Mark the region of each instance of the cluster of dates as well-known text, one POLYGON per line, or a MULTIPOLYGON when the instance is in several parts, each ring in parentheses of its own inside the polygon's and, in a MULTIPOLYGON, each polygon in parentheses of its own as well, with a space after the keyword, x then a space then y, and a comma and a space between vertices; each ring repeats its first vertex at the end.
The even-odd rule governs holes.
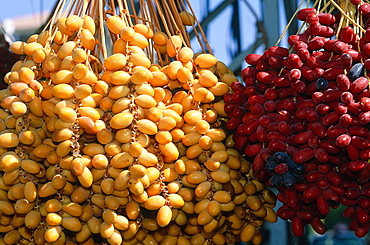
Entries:
MULTIPOLYGON (((0 244, 70 245, 119 244, 211 244, 215 245, 234 244, 239 241, 262 244, 262 234, 259 230, 264 222, 276 222, 277 216, 275 211, 276 195, 257 180, 251 166, 233 147, 233 142, 220 125, 225 116, 224 103, 219 99, 230 90, 230 84, 238 78, 213 55, 205 53, 197 54, 183 43, 183 36, 163 32, 158 28, 145 23, 133 23, 126 15, 116 15, 113 3, 94 1, 70 0, 63 12, 72 14, 65 17, 55 17, 51 27, 29 37, 26 42, 16 40, 9 47, 14 56, 22 55, 25 59, 17 61, 5 75, 6 88, 0 91, 0 244), (89 11, 90 6, 99 6, 110 11, 99 16, 89 11), (111 37, 111 45, 109 49, 104 43, 104 29, 111 37)), ((194 16, 185 11, 167 13, 173 20, 188 16, 178 24, 194 25, 194 16)), ((153 1, 143 1, 140 5, 141 11, 153 1)), ((124 1, 118 1, 121 10, 124 1)))
MULTIPOLYGON (((369 81, 367 74, 370 68, 370 28, 360 34, 356 33, 352 25, 341 27, 341 14, 319 13, 313 7, 299 10, 297 19, 306 22, 307 28, 302 34, 288 36, 289 49, 275 46, 271 47, 261 55, 249 53, 244 60, 250 65, 241 72, 244 83, 232 83, 233 93, 224 96, 225 110, 229 117, 226 127, 234 133, 235 148, 242 152, 253 161, 253 170, 264 180, 272 186, 278 186, 278 200, 284 204, 278 211, 279 217, 285 220, 291 220, 293 233, 297 236, 303 235, 305 224, 310 224, 317 233, 322 234, 326 232, 326 228, 321 220, 327 216, 331 208, 335 209, 341 204, 348 207, 343 215, 353 220, 350 225, 356 236, 363 237, 369 229, 370 206, 369 193, 370 166, 368 162, 370 155, 370 136, 368 126, 370 122, 370 100, 369 81), (288 173, 292 170, 287 163, 274 162, 275 154, 287 153, 288 161, 304 168, 300 177, 292 178, 286 184, 280 175, 288 173)), ((360 7, 358 1, 351 1, 352 7, 358 9, 364 24, 370 17, 370 4, 364 2, 360 7)))

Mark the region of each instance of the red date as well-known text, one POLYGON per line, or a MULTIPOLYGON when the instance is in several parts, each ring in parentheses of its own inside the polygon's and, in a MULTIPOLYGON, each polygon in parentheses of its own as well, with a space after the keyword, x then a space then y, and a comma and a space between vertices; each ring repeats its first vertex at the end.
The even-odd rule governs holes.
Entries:
POLYGON ((326 38, 322 37, 315 37, 309 41, 307 45, 308 45, 308 49, 312 51, 315 50, 319 50, 324 47, 324 45, 327 40, 326 38))
POLYGON ((354 160, 356 161, 351 161, 349 164, 349 169, 352 171, 357 172, 363 170, 367 167, 368 163, 367 161, 359 160, 354 160))
POLYGON ((338 147, 333 143, 328 141, 322 140, 320 145, 319 147, 323 148, 325 150, 330 154, 335 154, 339 152, 340 151, 338 147))
POLYGON ((326 199, 321 195, 317 198, 316 202, 317 200, 317 205, 319 213, 326 216, 327 215, 328 215, 330 208, 328 203, 326 199))
POLYGON ((366 138, 368 136, 369 132, 370 131, 366 128, 361 126, 353 126, 348 129, 348 131, 349 133, 354 136, 358 136, 366 138))
POLYGON ((272 118, 269 116, 265 115, 259 118, 259 124, 263 126, 263 127, 267 127, 272 121, 272 118))
POLYGON ((251 145, 245 148, 245 149, 244 153, 248 156, 255 156, 259 153, 261 149, 261 145, 259 144, 254 144, 252 145, 251 145))
POLYGON ((297 35, 292 35, 288 37, 287 41, 289 44, 290 45, 295 45, 293 44, 297 41, 303 41, 308 42, 307 37, 308 39, 308 36, 304 34, 299 34, 297 35))
POLYGON ((303 63, 300 58, 297 54, 290 54, 287 59, 289 64, 294 68, 301 68, 303 64, 303 63))
POLYGON ((262 158, 261 155, 262 154, 257 154, 254 159, 252 166, 253 171, 257 172, 255 173, 260 173, 264 168, 265 167, 265 163, 262 158))
POLYGON ((321 142, 318 136, 314 135, 313 136, 309 138, 308 143, 309 147, 314 148, 320 147, 319 146, 321 142))
POLYGON ((309 160, 313 157, 313 149, 309 148, 305 148, 299 151, 293 156, 293 160, 297 163, 303 163, 309 160))
POLYGON ((314 132, 312 131, 306 131, 298 133, 295 136, 295 142, 298 144, 304 144, 308 142, 309 138, 311 138, 314 134, 314 132))
POLYGON ((264 143, 262 142, 267 142, 267 135, 268 133, 267 129, 260 125, 257 128, 256 132, 256 136, 259 142, 264 143))
POLYGON ((340 197, 344 196, 345 190, 342 186, 330 185, 329 184, 329 189, 336 193, 339 197, 340 197))
MULTIPOLYGON (((328 61, 331 57, 331 52, 330 52, 326 50, 324 51, 316 51, 312 53, 312 56, 317 58, 324 62, 328 61)), ((329 40, 325 42, 324 47, 324 49, 327 45, 325 44, 328 42, 330 42, 334 40, 329 40)))
POLYGON ((328 26, 321 25, 320 28, 320 32, 317 34, 324 37, 330 38, 334 35, 334 31, 333 28, 332 28, 328 26))
POLYGON ((340 118, 339 123, 341 126, 347 128, 351 126, 352 122, 352 116, 348 114, 343 114, 340 118))
POLYGON ((292 231, 295 236, 300 237, 303 235, 304 231, 304 227, 303 222, 299 217, 296 216, 292 218, 292 231))
POLYGON ((309 81, 314 81, 315 78, 313 73, 313 69, 312 69, 309 67, 305 65, 304 65, 300 68, 303 78, 304 78, 309 81))
POLYGON ((312 200, 316 199, 319 195, 321 195, 322 190, 318 187, 317 186, 313 186, 308 188, 303 192, 303 197, 307 199, 308 200, 312 200))
POLYGON ((348 112, 348 109, 346 105, 342 103, 337 103, 337 104, 334 110, 335 110, 335 111, 338 115, 342 115, 348 112))
POLYGON ((306 21, 307 17, 310 13, 312 13, 316 14, 316 9, 314 8, 306 8, 299 10, 297 14, 297 19, 302 21, 306 21))
POLYGON ((348 45, 341 41, 338 41, 333 44, 333 48, 334 52, 341 54, 344 50, 348 49, 348 45))
POLYGON ((354 100, 353 95, 349 92, 343 92, 340 97, 341 101, 346 105, 350 104, 350 103, 354 102, 354 100))
POLYGON ((314 217, 311 223, 310 224, 315 231, 319 234, 321 235, 325 234, 326 230, 326 226, 324 224, 320 219, 319 217, 314 217))
POLYGON ((315 148, 313 151, 315 157, 319 162, 324 163, 328 161, 329 157, 329 156, 326 150, 325 150, 321 148, 315 148))
POLYGON ((369 147, 370 141, 366 138, 365 138, 358 136, 352 136, 351 145, 352 145, 357 148, 361 150, 367 149, 369 147))
POLYGON ((255 54, 248 54, 245 58, 246 63, 251 64, 249 65, 254 65, 254 66, 263 59, 262 56, 263 55, 255 54))
POLYGON ((327 133, 328 137, 335 138, 339 137, 338 136, 347 132, 347 129, 343 127, 339 126, 330 126, 328 129, 327 133))
POLYGON ((341 74, 337 76, 336 81, 338 89, 342 90, 343 91, 348 91, 350 87, 350 81, 346 75, 342 74, 341 74))
POLYGON ((250 110, 254 115, 258 116, 262 116, 266 113, 264 107, 261 105, 257 103, 256 104, 250 105, 250 110))
POLYGON ((311 100, 302 100, 296 103, 296 107, 297 109, 304 108, 310 108, 314 109, 316 106, 316 104, 311 100))
MULTIPOLYGON (((357 102, 350 102, 347 106, 349 112, 354 115, 358 115, 362 112, 360 106, 361 105, 357 102)), ((353 124, 355 124, 355 119, 358 119, 354 117, 353 118, 353 124)), ((357 122, 358 124, 358 121, 357 122)))
POLYGON ((343 177, 339 174, 333 171, 328 172, 325 176, 329 181, 332 184, 338 186, 342 183, 343 177))
POLYGON ((326 69, 323 75, 324 78, 328 80, 335 80, 338 75, 342 74, 344 70, 339 66, 336 66, 326 69))
POLYGON ((279 152, 285 152, 287 147, 285 143, 285 142, 278 140, 272 140, 268 145, 268 150, 273 153, 281 151, 279 152))
POLYGON ((273 82, 276 77, 276 76, 271 73, 263 71, 259 71, 261 72, 258 72, 256 77, 258 81, 259 81, 265 84, 273 84, 273 82))
POLYGON ((359 159, 359 149, 358 149, 352 145, 351 144, 347 146, 347 152, 348 156, 351 160, 355 160, 359 159))
MULTIPOLYGON (((282 207, 279 208, 277 212, 278 216, 282 219, 285 220, 291 219, 295 216, 296 212, 295 211, 290 209, 290 208, 282 206, 282 207)), ((302 228, 303 230, 303 225, 302 228)))
POLYGON ((300 58, 302 62, 307 62, 307 61, 310 56, 310 54, 309 50, 306 49, 308 48, 299 48, 296 52, 297 54, 300 58))
POLYGON ((290 86, 291 83, 290 80, 284 77, 278 77, 273 79, 275 80, 273 81, 274 85, 276 85, 278 87, 286 87, 290 86))
POLYGON ((314 217, 312 212, 307 210, 300 210, 298 211, 297 212, 297 216, 301 219, 305 221, 309 221, 313 219, 313 217, 314 217))
POLYGON ((355 35, 354 31, 351 26, 347 26, 343 28, 342 27, 339 33, 339 37, 343 42, 347 43, 351 43, 355 35))
POLYGON ((369 86, 369 80, 365 77, 358 77, 350 86, 349 92, 350 91, 352 93, 358 93, 362 92, 365 88, 369 86))
POLYGON ((329 106, 325 104, 318 104, 315 109, 316 113, 321 116, 325 116, 326 115, 331 111, 329 106))
POLYGON ((281 47, 277 46, 273 46, 268 49, 268 55, 271 56, 287 57, 289 54, 289 50, 286 48, 281 47))
POLYGON ((320 123, 320 122, 316 122, 312 124, 314 133, 321 139, 325 138, 327 134, 327 128, 320 123))
POLYGON ((341 94, 342 96, 343 91, 342 91, 338 89, 331 89, 333 90, 328 90, 323 93, 323 100, 327 102, 339 101, 341 94))
POLYGON ((286 203, 290 208, 294 208, 297 207, 298 203, 298 199, 297 192, 295 189, 291 188, 287 188, 286 190, 285 188, 285 196, 287 201, 286 203))
POLYGON ((322 124, 325 126, 333 125, 334 124, 338 121, 341 116, 342 115, 339 115, 335 112, 330 112, 329 114, 325 115, 322 119, 322 124))
POLYGON ((300 49, 306 49, 308 48, 308 44, 306 42, 302 41, 298 41, 294 43, 293 48, 296 52, 297 51, 300 49))
POLYGON ((358 115, 358 120, 360 125, 365 125, 369 123, 370 121, 370 111, 365 111, 367 112, 363 112, 358 115))
POLYGON ((344 50, 342 53, 342 54, 347 53, 351 55, 353 61, 360 61, 362 57, 360 52, 357 51, 353 49, 346 49, 348 50, 344 50))
POLYGON ((351 136, 347 134, 343 134, 339 136, 338 136, 336 140, 335 139, 335 144, 339 147, 344 147, 348 146, 351 142, 351 136))
POLYGON ((361 207, 357 207, 356 210, 356 215, 358 222, 363 224, 368 222, 369 220, 369 215, 367 211, 366 209, 365 211, 365 209, 361 207))
POLYGON ((359 7, 359 11, 361 15, 366 15, 370 13, 370 4, 366 3, 364 3, 359 7))
POLYGON ((325 67, 325 63, 319 59, 315 57, 312 56, 307 59, 307 65, 313 69, 318 68, 323 68, 325 67))
POLYGON ((267 139, 270 141, 275 140, 279 140, 284 142, 286 141, 286 137, 285 136, 278 132, 269 132, 267 135, 267 139))
POLYGON ((278 129, 280 133, 286 136, 288 136, 292 134, 292 130, 291 125, 284 121, 282 121, 278 123, 278 129))
POLYGON ((320 13, 319 15, 318 13, 319 20, 321 24, 330 26, 334 24, 336 19, 335 20, 335 16, 331 14, 325 13, 320 13))
POLYGON ((258 119, 259 118, 255 115, 249 112, 245 114, 242 119, 242 122, 245 124, 250 121, 254 119, 258 119))

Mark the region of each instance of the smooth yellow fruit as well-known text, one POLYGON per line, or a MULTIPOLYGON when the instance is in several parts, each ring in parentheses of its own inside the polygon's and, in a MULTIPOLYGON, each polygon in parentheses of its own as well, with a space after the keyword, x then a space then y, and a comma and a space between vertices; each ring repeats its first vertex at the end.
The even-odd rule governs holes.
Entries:
POLYGON ((71 55, 73 50, 76 48, 76 42, 72 41, 67 41, 69 42, 64 43, 58 51, 58 55, 57 53, 58 58, 62 60, 66 57, 71 55))
POLYGON ((159 195, 154 195, 156 196, 149 197, 147 201, 145 203, 144 207, 149 210, 157 210, 165 204, 165 198, 159 195))
POLYGON ((177 55, 178 60, 182 62, 182 63, 186 63, 192 60, 194 55, 194 53, 192 49, 188 47, 182 47, 179 51, 177 55))
POLYGON ((81 32, 81 40, 82 46, 89 50, 93 50, 95 47, 96 42, 94 36, 90 30, 84 29, 81 32))
POLYGON ((110 78, 110 82, 114 85, 125 85, 129 84, 131 78, 130 74, 124 71, 116 71, 112 73, 111 72, 110 78))
POLYGON ((34 43, 29 43, 24 46, 23 50, 26 55, 31 56, 32 56, 33 52, 37 49, 43 48, 43 46, 41 44, 33 42, 34 43))
POLYGON ((106 21, 107 26, 109 30, 115 34, 120 34, 121 31, 126 27, 127 27, 126 23, 118 16, 110 16, 106 21))
POLYGON ((124 168, 128 166, 132 163, 133 163, 134 159, 128 152, 123 152, 116 155, 112 158, 110 163, 111 165, 112 166, 116 168, 124 168))
POLYGON ((17 135, 13 133, 4 133, 0 134, 0 146, 5 148, 9 148, 16 147, 18 145, 19 141, 17 135))
POLYGON ((154 43, 154 44, 158 45, 163 46, 167 44, 168 38, 166 34, 164 32, 158 31, 159 32, 155 32, 152 39, 154 43))
POLYGON ((76 30, 80 28, 81 28, 81 27, 83 23, 83 18, 82 20, 79 16, 73 15, 72 15, 67 18, 66 17, 65 24, 66 28, 67 28, 71 30, 76 30))
POLYGON ((127 43, 131 46, 136 46, 142 48, 140 49, 145 49, 149 44, 148 39, 142 34, 138 32, 135 32, 133 39, 127 43))
POLYGON ((21 102, 15 102, 11 104, 9 109, 13 116, 15 117, 19 117, 26 114, 27 110, 27 107, 25 103, 21 102))
POLYGON ((136 32, 141 34, 145 36, 147 39, 151 39, 154 35, 153 31, 149 26, 142 24, 137 24, 133 26, 133 28, 136 32))
POLYGON ((157 214, 157 222, 159 226, 164 227, 168 225, 172 218, 172 212, 170 207, 168 206, 162 206, 159 210, 157 214))
POLYGON ((124 27, 120 33, 120 35, 121 39, 122 39, 127 42, 132 40, 134 39, 135 31, 132 27, 125 27, 125 29, 124 27))
POLYGON ((55 213, 51 213, 53 212, 49 213, 48 213, 45 220, 48 225, 53 226, 61 225, 62 223, 62 218, 59 214, 55 213))
POLYGON ((120 129, 125 128, 130 125, 133 119, 133 115, 131 113, 127 112, 124 112, 114 115, 110 122, 110 126, 115 129, 120 129))
POLYGON ((78 232, 82 229, 82 225, 78 218, 72 217, 63 217, 62 222, 62 227, 66 229, 74 232, 78 232))
POLYGON ((247 225, 243 228, 241 233, 240 234, 240 238, 242 242, 249 242, 252 238, 256 232, 256 231, 255 227, 251 224, 249 224, 247 225))
POLYGON ((95 34, 95 23, 93 18, 87 15, 85 15, 83 19, 83 23, 82 27, 85 29, 89 30, 92 34, 95 34))
POLYGON ((24 47, 26 44, 25 42, 21 41, 15 41, 17 42, 13 42, 10 46, 10 50, 14 53, 19 55, 23 55, 24 53, 24 47))
POLYGON ((209 54, 201 54, 195 58, 194 61, 195 65, 200 68, 209 68, 213 66, 217 63, 217 60, 213 55, 209 54))
POLYGON ((183 11, 179 13, 180 18, 183 24, 187 26, 193 26, 195 24, 195 20, 194 16, 190 13, 186 11, 183 11))
POLYGON ((28 229, 33 229, 39 226, 40 224, 41 219, 41 215, 39 211, 35 210, 32 210, 26 214, 25 219, 25 224, 28 229))
MULTIPOLYGON (((120 53, 116 53, 118 54, 114 54, 107 58, 104 62, 104 66, 107 70, 111 70, 113 71, 123 69, 126 64, 126 56, 120 53)), ((111 16, 114 17, 116 16, 111 16)))
POLYGON ((86 61, 87 57, 86 51, 83 49, 81 48, 77 48, 72 51, 72 58, 74 62, 78 63, 82 63, 82 62, 86 61))
POLYGON ((165 161, 173 161, 177 160, 179 156, 179 152, 176 146, 176 145, 171 142, 170 143, 164 144, 159 144, 159 148, 162 153, 166 158, 165 161))
POLYGON ((181 47, 182 45, 182 41, 180 37, 180 36, 175 35, 170 37, 169 38, 166 46, 167 54, 171 57, 175 57, 178 51, 181 47))
POLYGON ((158 130, 157 125, 153 122, 147 119, 141 119, 137 121, 137 127, 139 131, 145 134, 152 135, 156 134, 158 130))

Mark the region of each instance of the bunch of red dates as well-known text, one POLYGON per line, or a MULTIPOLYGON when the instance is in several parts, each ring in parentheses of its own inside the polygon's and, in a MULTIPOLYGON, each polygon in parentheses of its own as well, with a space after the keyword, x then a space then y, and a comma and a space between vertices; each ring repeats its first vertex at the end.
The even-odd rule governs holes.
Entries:
POLYGON ((232 132, 236 148, 253 162, 253 170, 258 173, 259 178, 279 191, 278 198, 283 204, 278 211, 279 217, 285 220, 291 220, 293 233, 297 236, 303 235, 305 225, 310 224, 317 233, 322 234, 326 232, 326 228, 322 221, 332 209, 338 208, 340 204, 347 207, 342 215, 352 220, 350 227, 359 238, 365 236, 370 226, 370 138, 370 95, 368 74, 370 70, 370 4, 352 0, 351 2, 357 10, 362 19, 363 26, 350 22, 339 21, 344 18, 341 13, 319 13, 313 8, 301 9, 297 15, 298 20, 305 21, 306 29, 302 34, 288 36, 289 48, 274 46, 265 51, 263 55, 249 54, 244 60, 250 65, 242 71, 243 82, 231 84, 233 92, 224 96, 225 110, 229 117, 226 127, 232 132), (349 22, 348 26, 342 25, 349 22))

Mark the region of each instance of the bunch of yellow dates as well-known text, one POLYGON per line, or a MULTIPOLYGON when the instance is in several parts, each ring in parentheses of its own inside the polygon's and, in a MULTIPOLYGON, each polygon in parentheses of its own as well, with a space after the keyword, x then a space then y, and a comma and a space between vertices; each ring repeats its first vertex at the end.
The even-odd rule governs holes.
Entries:
POLYGON ((255 179, 249 163, 234 149, 232 139, 222 128, 222 118, 226 117, 222 96, 229 92, 231 83, 238 80, 227 67, 210 54, 194 54, 191 48, 184 46, 180 36, 170 36, 160 31, 154 32, 150 26, 142 23, 129 26, 121 16, 110 16, 104 23, 115 40, 110 54, 103 58, 95 52, 105 48, 99 40, 96 21, 88 16, 71 15, 58 18, 54 28, 30 37, 27 42, 18 41, 11 44, 11 52, 25 56, 24 60, 18 61, 5 78, 9 88, 0 91, 0 244, 201 244, 232 244, 241 240, 261 244, 262 238, 259 228, 264 221, 275 222, 275 195, 255 179), (153 55, 148 55, 148 48, 163 58, 162 65, 153 64, 153 55))

